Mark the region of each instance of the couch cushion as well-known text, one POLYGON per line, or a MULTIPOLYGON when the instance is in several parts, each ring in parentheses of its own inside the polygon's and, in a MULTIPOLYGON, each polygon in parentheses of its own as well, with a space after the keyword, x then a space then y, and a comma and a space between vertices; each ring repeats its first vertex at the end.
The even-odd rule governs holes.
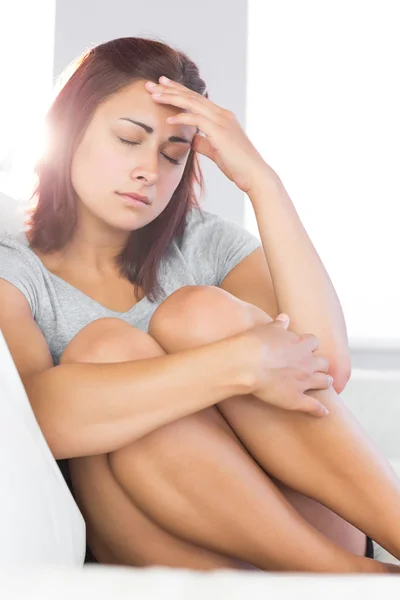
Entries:
POLYGON ((85 550, 85 526, 83 518, 64 480, 39 427, 3 335, 0 330, 0 533, 0 564, 49 564, 73 566, 83 565, 85 550))

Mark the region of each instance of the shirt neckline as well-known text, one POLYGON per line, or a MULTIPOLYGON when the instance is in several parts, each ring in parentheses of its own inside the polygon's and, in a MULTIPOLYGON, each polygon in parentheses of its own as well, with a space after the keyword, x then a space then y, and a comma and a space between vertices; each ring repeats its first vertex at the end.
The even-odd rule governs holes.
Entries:
POLYGON ((94 305, 107 312, 115 315, 124 316, 130 315, 139 305, 144 304, 147 299, 147 296, 145 296, 140 300, 134 304, 131 308, 124 312, 116 311, 108 308, 92 298, 86 294, 81 290, 60 277, 56 275, 47 268, 39 257, 35 254, 30 246, 29 241, 25 234, 25 239, 29 250, 34 257, 40 264, 43 270, 52 278, 56 280, 63 285, 68 287, 74 290, 74 292, 80 294, 83 299, 88 303, 94 305))
POLYGON ((83 292, 78 288, 53 273, 43 264, 41 260, 37 257, 44 269, 52 278, 57 280, 60 283, 73 289, 75 293, 80 294, 88 303, 93 304, 100 308, 104 311, 117 315, 125 316, 131 313, 141 304, 148 298, 145 296, 140 300, 134 304, 131 308, 124 312, 116 311, 108 308, 92 298, 83 292))

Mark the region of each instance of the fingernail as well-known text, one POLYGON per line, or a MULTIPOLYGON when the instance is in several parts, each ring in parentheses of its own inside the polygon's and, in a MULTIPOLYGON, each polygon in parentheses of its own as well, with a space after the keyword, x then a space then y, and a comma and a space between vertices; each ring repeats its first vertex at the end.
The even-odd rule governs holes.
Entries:
POLYGON ((163 83, 168 83, 170 82, 170 78, 169 80, 166 76, 161 76, 160 79, 161 81, 162 79, 163 83))
POLYGON ((157 84, 153 82, 149 81, 145 83, 147 84, 146 85, 151 88, 153 88, 157 86, 157 84))
POLYGON ((277 320, 280 320, 285 321, 289 320, 289 318, 287 314, 283 313, 282 313, 277 316, 277 320))
POLYGON ((330 414, 328 409, 325 407, 323 407, 323 415, 326 416, 330 414))

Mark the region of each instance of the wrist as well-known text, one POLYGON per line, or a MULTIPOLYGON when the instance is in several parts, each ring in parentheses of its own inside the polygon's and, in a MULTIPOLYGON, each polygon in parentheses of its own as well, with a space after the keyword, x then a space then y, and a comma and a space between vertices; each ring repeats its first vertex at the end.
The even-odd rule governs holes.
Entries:
POLYGON ((252 203, 257 202, 261 197, 265 203, 266 194, 275 193, 273 194, 279 193, 282 189, 282 182, 277 173, 270 169, 269 171, 265 170, 258 175, 255 179, 251 187, 247 192, 248 197, 252 203))
MULTIPOLYGON (((233 387, 233 391, 232 395, 244 395, 251 394, 256 389, 259 378, 258 374, 260 361, 260 358, 255 355, 258 353, 256 340, 252 340, 245 332, 222 341, 228 346, 225 355, 229 364, 230 374, 230 380, 233 387)), ((261 343, 259 350, 261 353, 261 343)))

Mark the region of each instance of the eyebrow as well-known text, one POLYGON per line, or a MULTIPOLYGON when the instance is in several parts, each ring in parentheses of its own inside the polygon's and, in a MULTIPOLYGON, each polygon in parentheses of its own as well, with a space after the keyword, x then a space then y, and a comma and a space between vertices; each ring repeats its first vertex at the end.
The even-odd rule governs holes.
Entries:
MULTIPOLYGON (((151 127, 141 122, 136 121, 128 117, 123 117, 118 120, 125 120, 137 125, 141 127, 149 134, 153 133, 154 129, 151 127)), ((182 137, 176 136, 169 136, 168 141, 174 142, 178 142, 187 144, 191 145, 191 142, 187 139, 182 137)))

